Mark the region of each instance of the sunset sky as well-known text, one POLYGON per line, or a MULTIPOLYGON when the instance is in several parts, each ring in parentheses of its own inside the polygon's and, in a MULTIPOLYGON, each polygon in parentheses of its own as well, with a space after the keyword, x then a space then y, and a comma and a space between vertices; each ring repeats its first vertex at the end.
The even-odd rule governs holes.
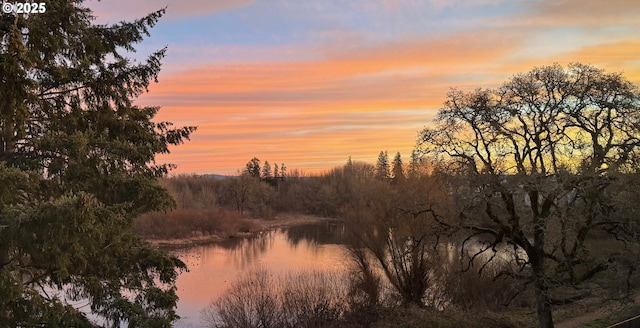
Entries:
POLYGON ((157 157, 159 161, 175 163, 179 168, 172 173, 202 173, 234 174, 254 156, 272 163, 285 163, 289 169, 299 169, 306 173, 318 173, 345 163, 350 155, 355 160, 374 162, 381 150, 387 150, 391 158, 398 151, 408 160, 419 130, 429 123, 450 88, 471 89, 496 86, 514 74, 528 71, 535 66, 579 61, 622 74, 640 86, 640 0, 335 0, 105 0, 98 2, 92 0, 84 3, 93 9, 98 23, 113 23, 142 16, 168 5, 167 13, 153 30, 150 38, 138 46, 138 58, 167 45, 168 50, 159 79, 136 103, 163 107, 157 119, 199 127, 189 143, 171 149, 171 154, 157 157))

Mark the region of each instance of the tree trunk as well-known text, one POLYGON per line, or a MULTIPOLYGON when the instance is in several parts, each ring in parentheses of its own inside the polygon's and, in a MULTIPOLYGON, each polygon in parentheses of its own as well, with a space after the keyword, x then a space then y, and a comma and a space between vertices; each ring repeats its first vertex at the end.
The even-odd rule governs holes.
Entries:
POLYGON ((552 309, 547 293, 546 286, 544 286, 544 282, 540 284, 537 280, 534 285, 536 285, 535 290, 537 312, 538 326, 540 328, 552 328, 554 327, 552 315, 552 309))
POLYGON ((552 328, 554 327, 552 315, 552 307, 548 292, 548 287, 544 271, 544 263, 542 257, 537 257, 532 262, 531 260, 533 273, 535 293, 538 324, 538 328, 552 328))

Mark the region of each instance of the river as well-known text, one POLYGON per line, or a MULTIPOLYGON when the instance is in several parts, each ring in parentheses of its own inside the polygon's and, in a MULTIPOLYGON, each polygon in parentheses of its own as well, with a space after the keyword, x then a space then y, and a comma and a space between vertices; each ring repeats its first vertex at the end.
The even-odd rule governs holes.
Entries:
POLYGON ((344 224, 336 222, 323 222, 315 224, 296 226, 265 232, 254 238, 236 238, 213 244, 196 246, 171 252, 187 264, 189 271, 181 274, 177 280, 179 300, 177 310, 181 318, 175 323, 175 327, 181 328, 205 326, 201 319, 201 310, 217 297, 226 291, 231 284, 250 270, 256 268, 263 268, 275 274, 307 270, 341 271, 347 266, 345 252, 346 233, 344 224))

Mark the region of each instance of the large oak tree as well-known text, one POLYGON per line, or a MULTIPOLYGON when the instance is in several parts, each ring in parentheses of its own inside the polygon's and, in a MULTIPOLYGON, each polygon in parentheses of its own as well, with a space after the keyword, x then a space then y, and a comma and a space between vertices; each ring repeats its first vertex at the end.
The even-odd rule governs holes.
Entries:
POLYGON ((179 144, 194 131, 193 127, 175 128, 168 122, 154 122, 157 107, 137 107, 133 102, 157 77, 165 50, 159 50, 141 62, 127 58, 165 11, 160 10, 138 20, 110 25, 94 25, 91 11, 83 6, 83 0, 45 0, 46 12, 34 14, 0 14, 0 296, 0 321, 11 327, 54 326, 69 327, 96 326, 95 317, 107 325, 139 327, 167 327, 176 317, 175 308, 177 300, 175 284, 176 275, 186 266, 176 258, 156 249, 132 234, 132 221, 138 214, 171 207, 174 203, 167 192, 157 184, 157 178, 166 174, 172 165, 155 163, 155 154, 168 153, 168 146, 179 144))
POLYGON ((607 72, 588 65, 572 64, 566 68, 556 65, 535 68, 529 72, 516 75, 499 87, 466 92, 452 90, 435 120, 435 125, 420 132, 419 148, 458 176, 458 183, 449 185, 449 191, 459 205, 458 216, 450 220, 441 219, 442 224, 467 233, 464 248, 472 258, 497 259, 496 254, 509 249, 517 269, 509 273, 534 286, 539 327, 553 327, 552 306, 560 301, 558 290, 569 291, 565 286, 579 286, 600 272, 625 263, 622 252, 638 241, 636 235, 637 214, 638 166, 640 146, 640 96, 637 88, 620 74, 607 72))

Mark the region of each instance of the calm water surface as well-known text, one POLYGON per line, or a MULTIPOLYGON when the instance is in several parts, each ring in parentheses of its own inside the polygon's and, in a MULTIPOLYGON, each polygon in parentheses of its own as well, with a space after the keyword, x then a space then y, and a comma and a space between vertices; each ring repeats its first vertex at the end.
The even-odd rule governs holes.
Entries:
POLYGON ((237 238, 218 243, 177 250, 171 252, 187 264, 190 271, 180 275, 177 282, 179 301, 177 311, 182 318, 174 326, 179 328, 194 327, 202 327, 204 323, 200 320, 200 311, 221 294, 236 280, 252 269, 257 268, 265 268, 275 274, 308 270, 317 270, 338 271, 344 269, 346 265, 344 244, 346 240, 346 232, 343 224, 334 222, 325 222, 318 224, 298 226, 266 232, 255 238, 237 238))

